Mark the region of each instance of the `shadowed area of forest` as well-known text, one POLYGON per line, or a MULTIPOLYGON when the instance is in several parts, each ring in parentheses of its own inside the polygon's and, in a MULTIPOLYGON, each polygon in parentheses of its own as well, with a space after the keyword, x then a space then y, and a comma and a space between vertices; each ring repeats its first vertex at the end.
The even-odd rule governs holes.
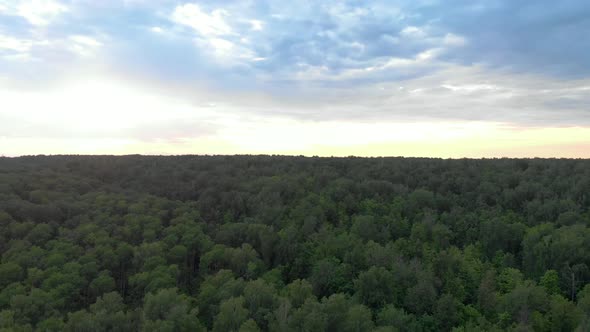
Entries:
POLYGON ((590 326, 590 160, 552 159, 518 159, 334 158, 267 156, 184 156, 168 157, 134 156, 38 156, 0 159, 0 331, 506 331, 586 331, 590 326))

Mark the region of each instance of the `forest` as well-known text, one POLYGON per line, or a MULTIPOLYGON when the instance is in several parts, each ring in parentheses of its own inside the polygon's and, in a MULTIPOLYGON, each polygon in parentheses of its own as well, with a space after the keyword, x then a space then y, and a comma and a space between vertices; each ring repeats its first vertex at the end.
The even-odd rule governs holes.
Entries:
POLYGON ((314 331, 590 331, 590 159, 462 159, 271 156, 128 156, 31 156, 0 159, 0 331, 314 331))

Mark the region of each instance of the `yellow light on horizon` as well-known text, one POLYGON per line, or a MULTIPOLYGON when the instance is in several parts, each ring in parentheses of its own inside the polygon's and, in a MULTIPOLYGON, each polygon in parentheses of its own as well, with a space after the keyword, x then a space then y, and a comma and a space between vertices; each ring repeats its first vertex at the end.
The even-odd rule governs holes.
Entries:
POLYGON ((454 158, 469 157, 549 157, 590 158, 590 128, 583 127, 563 128, 506 128, 496 124, 475 123, 408 124, 346 124, 341 127, 333 123, 311 123, 291 124, 291 129, 271 124, 256 126, 252 124, 250 130, 237 127, 230 127, 219 133, 207 137, 182 139, 173 141, 162 140, 144 141, 135 139, 89 138, 0 138, 0 154, 11 156, 33 154, 160 154, 164 155, 185 154, 272 154, 338 156, 408 156, 454 158), (386 129, 390 130, 391 134, 380 132, 386 129), (234 134, 228 134, 233 128, 234 134))
POLYGON ((133 86, 110 80, 93 79, 86 85, 68 83, 41 91, 19 91, 0 88, 0 98, 3 104, 0 117, 7 119, 4 127, 0 126, 0 155, 12 156, 38 154, 271 154, 338 156, 413 156, 455 158, 466 157, 590 157, 590 127, 526 127, 496 122, 474 121, 427 121, 405 122, 384 121, 380 122, 356 121, 312 121, 274 116, 264 116, 235 107, 220 105, 214 107, 200 106, 183 100, 151 93, 133 86), (24 132, 6 125, 10 119, 17 119, 24 132), (147 134, 137 135, 137 130, 149 129, 147 134), (196 131, 211 128, 202 134, 196 131))

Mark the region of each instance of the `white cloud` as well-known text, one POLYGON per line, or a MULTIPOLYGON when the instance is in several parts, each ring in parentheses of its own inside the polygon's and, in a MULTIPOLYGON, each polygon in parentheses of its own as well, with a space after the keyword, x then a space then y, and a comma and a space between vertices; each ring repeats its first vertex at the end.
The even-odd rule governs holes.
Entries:
POLYGON ((39 60, 37 58, 33 57, 32 52, 35 47, 42 46, 46 46, 50 44, 49 40, 38 39, 38 40, 23 38, 17 38, 12 36, 4 35, 0 34, 0 57, 5 60, 10 61, 19 61, 23 62, 35 60, 39 60))
POLYGON ((208 14, 202 11, 198 5, 189 3, 188 4, 180 5, 176 7, 171 17, 172 21, 182 25, 189 26, 204 36, 215 36, 231 34, 232 32, 231 27, 224 21, 224 16, 228 16, 227 12, 223 10, 215 10, 208 14))
POLYGON ((16 53, 14 54, 4 55, 3 54, 2 59, 9 61, 22 62, 27 62, 35 60, 37 60, 28 53, 16 53))
MULTIPOLYGON (((225 9, 216 9, 210 12, 203 10, 198 4, 188 3, 176 7, 169 18, 173 22, 179 25, 186 26, 191 28, 199 34, 194 39, 195 44, 202 52, 210 55, 213 60, 219 65, 225 67, 230 67, 237 65, 244 64, 245 61, 252 62, 264 61, 266 58, 259 55, 251 48, 251 41, 247 33, 264 30, 265 22, 258 20, 239 17, 235 17, 234 21, 250 25, 250 29, 245 29, 245 31, 233 31, 227 18, 231 16, 225 9)), ((162 29, 158 27, 154 27, 150 30, 155 33, 162 33, 162 29)))
POLYGON ((102 43, 93 38, 87 36, 79 35, 73 35, 68 38, 78 44, 91 47, 98 47, 102 45, 102 43))
POLYGON ((28 0, 20 3, 17 7, 17 15, 21 16, 27 20, 31 24, 37 26, 43 26, 48 24, 62 13, 68 10, 66 6, 58 2, 51 0, 28 0))
POLYGON ((425 61, 434 60, 439 55, 443 52, 443 50, 439 48, 434 48, 423 51, 416 56, 416 61, 425 61))
POLYGON ((71 135, 79 137, 105 137, 118 138, 122 137, 146 139, 169 138, 189 136, 187 126, 207 122, 213 111, 206 108, 193 106, 182 100, 161 95, 138 84, 133 84, 106 77, 91 76, 58 83, 45 89, 19 89, 12 87, 9 81, 0 85, 0 99, 5 107, 0 110, 0 136, 25 137, 67 137, 71 135), (182 133, 175 133, 174 126, 183 128, 182 133))
POLYGON ((421 28, 414 26, 408 26, 401 30, 399 34, 404 37, 418 38, 422 38, 426 36, 427 35, 425 31, 421 28))
MULTIPOLYGON (((253 61, 259 61, 263 59, 257 55, 247 46, 249 43, 249 38, 241 36, 236 32, 234 32, 224 18, 229 16, 227 11, 219 9, 214 10, 210 13, 205 12, 196 4, 189 3, 176 7, 170 19, 177 24, 187 26, 195 30, 199 35, 194 39, 198 47, 203 51, 210 54, 214 58, 218 58, 222 61, 217 64, 227 66, 231 66, 242 60, 253 61)), ((261 30, 264 22, 256 20, 247 20, 251 25, 252 30, 261 30)), ((159 29, 155 30, 152 28, 153 32, 161 33, 159 29)))
POLYGON ((103 45, 102 43, 94 38, 88 36, 78 35, 73 35, 68 37, 68 48, 73 52, 81 56, 89 56, 93 55, 95 51, 103 45))
POLYGON ((217 60, 217 64, 221 66, 229 67, 240 64, 244 64, 245 61, 250 62, 257 62, 267 60, 267 58, 259 56, 247 46, 248 43, 242 40, 236 42, 223 38, 214 37, 212 38, 196 38, 195 41, 197 47, 210 55, 217 60))
POLYGON ((209 42, 214 49, 215 53, 219 54, 220 55, 229 55, 234 48, 235 44, 227 40, 219 38, 212 38, 208 40, 210 41, 209 42))
POLYGON ((5 49, 3 50, 8 50, 18 52, 26 52, 30 50, 34 43, 33 41, 25 39, 18 39, 10 36, 0 35, 0 50, 5 49))
POLYGON ((293 75, 295 79, 303 81, 325 80, 330 81, 339 81, 353 79, 371 78, 374 75, 378 75, 387 70, 395 70, 398 72, 410 72, 422 68, 435 65, 439 55, 443 50, 439 48, 432 48, 419 53, 412 58, 386 57, 372 61, 368 61, 364 67, 343 70, 339 72, 330 70, 328 66, 313 66, 302 63, 298 65, 301 69, 293 75))
POLYGON ((163 29, 161 27, 155 26, 153 27, 151 27, 150 30, 151 31, 155 33, 161 34, 162 32, 163 34, 163 29))
POLYGON ((259 20, 250 20, 251 28, 251 30, 258 31, 259 31, 263 30, 264 22, 263 22, 259 20))
POLYGON ((52 52, 61 52, 65 51, 74 53, 80 56, 90 56, 94 54, 104 44, 92 36, 78 35, 74 35, 50 40, 46 39, 37 39, 17 38, 12 36, 0 34, 0 55, 2 59, 12 61, 19 61, 42 60, 42 54, 47 51, 52 52))
POLYGON ((467 44, 467 40, 463 37, 455 34, 449 33, 447 33, 443 39, 443 44, 449 46, 463 46, 467 44))
POLYGON ((456 92, 464 92, 468 93, 481 91, 492 90, 497 90, 501 89, 498 86, 489 84, 468 84, 460 85, 444 84, 440 86, 442 87, 456 92))

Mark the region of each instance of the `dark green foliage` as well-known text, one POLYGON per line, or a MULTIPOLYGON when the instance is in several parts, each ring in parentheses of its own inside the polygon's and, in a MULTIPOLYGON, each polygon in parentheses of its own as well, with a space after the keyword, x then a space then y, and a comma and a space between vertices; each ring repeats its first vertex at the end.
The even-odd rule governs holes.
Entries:
POLYGON ((590 160, 509 159, 459 160, 404 158, 318 158, 267 156, 181 156, 177 157, 42 156, 0 159, 0 331, 233 331, 237 332, 282 331, 581 331, 590 330, 590 160))
POLYGON ((372 315, 370 309, 363 305, 355 305, 350 307, 347 313, 346 318, 344 322, 344 327, 343 331, 350 332, 368 332, 373 330, 374 326, 372 319, 372 315))
POLYGON ((184 295, 178 294, 176 289, 163 289, 154 294, 152 293, 146 295, 142 312, 141 325, 141 329, 145 331, 205 331, 198 319, 198 309, 192 308, 188 298, 184 295))
POLYGON ((250 312, 245 307, 245 302, 243 297, 239 297, 235 298, 233 297, 223 302, 220 306, 219 313, 216 317, 213 327, 213 331, 224 332, 235 332, 239 331, 240 327, 246 322, 250 312))
POLYGON ((393 303, 395 299, 394 294, 395 281, 391 272, 382 267, 372 267, 368 270, 360 273, 357 280, 355 282, 356 295, 358 296, 360 302, 372 308, 376 309, 380 308, 389 303, 393 303))

